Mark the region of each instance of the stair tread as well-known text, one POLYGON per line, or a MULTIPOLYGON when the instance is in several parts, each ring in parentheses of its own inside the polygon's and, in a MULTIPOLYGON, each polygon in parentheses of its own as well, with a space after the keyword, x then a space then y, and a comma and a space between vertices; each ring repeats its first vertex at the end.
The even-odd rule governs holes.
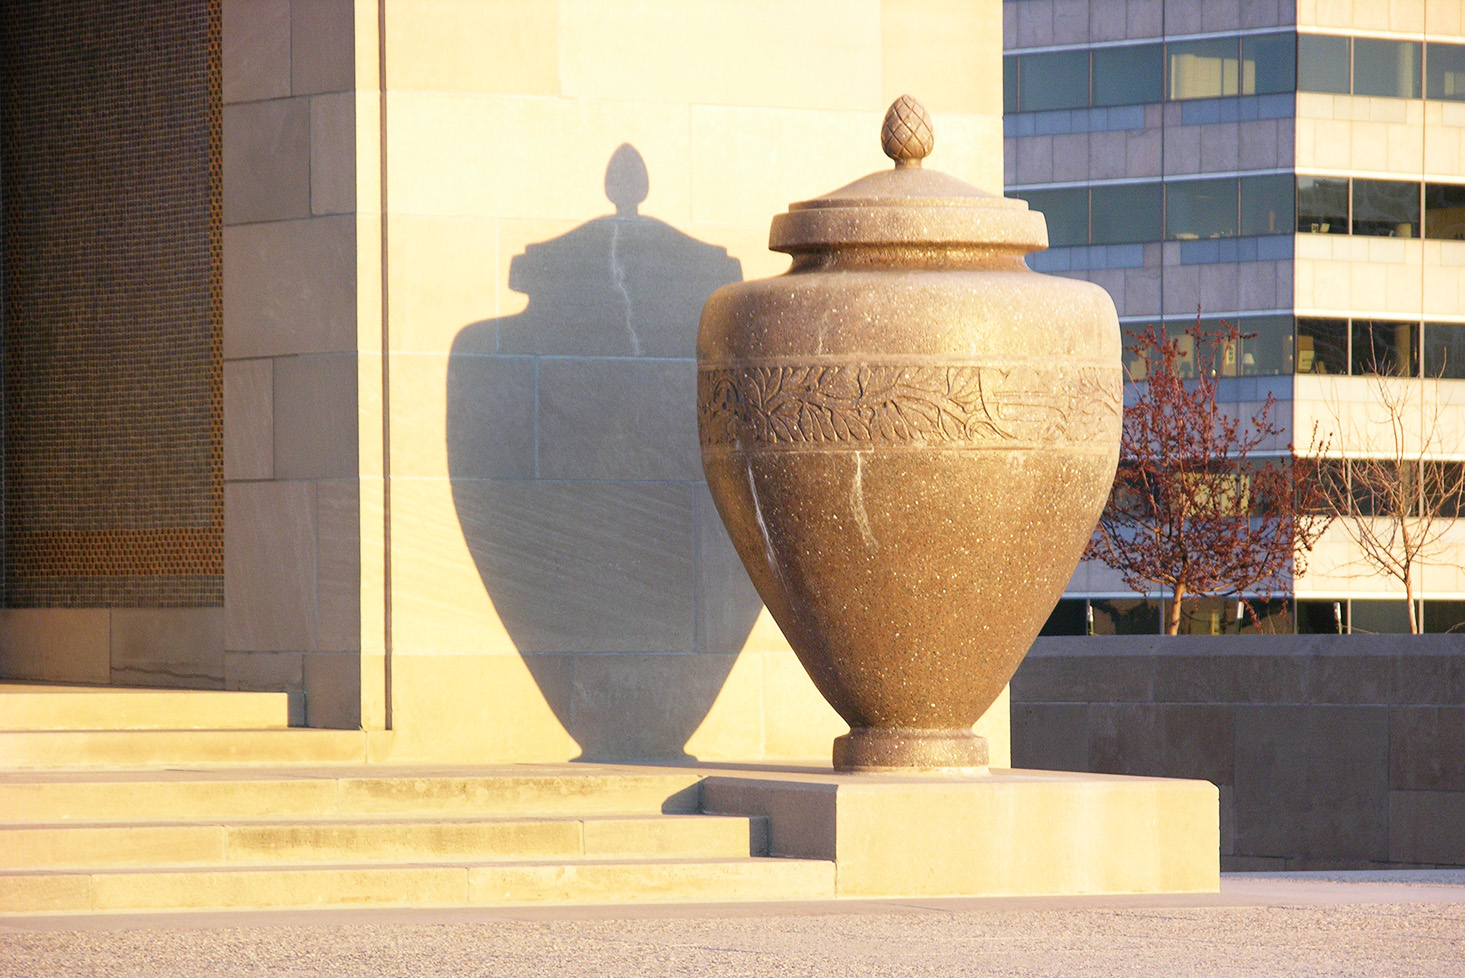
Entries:
POLYGON ((324 827, 463 825, 503 825, 578 822, 672 821, 701 824, 717 822, 745 822, 757 816, 691 812, 655 812, 629 811, 621 813, 557 814, 549 813, 462 815, 373 815, 369 814, 349 815, 331 814, 294 816, 274 815, 262 816, 206 815, 190 817, 141 819, 129 818, 99 818, 26 821, 0 820, 0 831, 23 830, 159 828, 228 827, 281 827, 285 826, 324 827))
POLYGON ((38 868, 0 868, 0 879, 16 877, 51 876, 138 875, 184 873, 254 873, 343 872, 456 869, 552 868, 591 865, 598 867, 695 867, 699 866, 722 867, 750 864, 776 866, 833 865, 832 861, 806 858, 751 855, 747 856, 611 857, 578 856, 574 858, 434 861, 308 862, 269 864, 178 864, 145 866, 38 868))

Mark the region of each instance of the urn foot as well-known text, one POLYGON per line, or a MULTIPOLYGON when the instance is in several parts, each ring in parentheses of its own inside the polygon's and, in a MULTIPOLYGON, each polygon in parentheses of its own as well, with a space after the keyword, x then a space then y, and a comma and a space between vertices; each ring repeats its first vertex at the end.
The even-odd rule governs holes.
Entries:
POLYGON ((956 773, 986 773, 989 760, 987 740, 968 729, 935 729, 856 727, 847 734, 836 738, 833 745, 833 768, 845 772, 904 772, 937 771, 956 773))

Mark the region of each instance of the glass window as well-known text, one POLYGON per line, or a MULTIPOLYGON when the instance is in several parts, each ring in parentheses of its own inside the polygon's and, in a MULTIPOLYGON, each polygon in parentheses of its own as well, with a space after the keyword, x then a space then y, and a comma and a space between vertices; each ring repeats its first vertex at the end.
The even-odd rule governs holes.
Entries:
POLYGON ((1231 37, 1170 43, 1167 47, 1168 65, 1168 98, 1173 99, 1189 99, 1239 95, 1239 38, 1231 37))
POLYGON ((1162 101, 1164 93, 1164 69, 1163 44, 1149 44, 1093 49, 1092 57, 1093 106, 1118 106, 1150 103, 1162 101))
POLYGON ((1424 603, 1422 625, 1423 632, 1430 633, 1460 632, 1465 631, 1465 601, 1439 600, 1428 599, 1424 603))
POLYGON ((1004 113, 1013 113, 1018 111, 1019 105, 1019 89, 1018 85, 1020 68, 1018 56, 1006 56, 1003 60, 1003 77, 1004 113))
POLYGON ((1237 236, 1238 222, 1238 181, 1234 178, 1211 180, 1179 181, 1166 184, 1166 238, 1185 240, 1231 237, 1237 236))
POLYGON ((1465 379, 1465 324, 1425 323, 1423 327, 1423 374, 1427 377, 1447 379, 1465 379))
POLYGON ((1105 185, 1092 187, 1092 220, 1091 241, 1095 244, 1122 244, 1162 240, 1163 186, 1158 183, 1139 184, 1105 185))
POLYGON ((1242 95, 1279 93, 1293 91, 1296 83, 1296 51, 1295 34, 1287 33, 1243 36, 1241 40, 1241 67, 1240 90, 1242 95))
POLYGON ((1295 608, 1298 634, 1341 634, 1346 630, 1347 610, 1346 601, 1307 599, 1300 599, 1295 602, 1295 608))
POLYGON ((1348 320, 1338 319, 1298 318, 1295 354, 1295 368, 1297 373, 1348 374, 1348 320))
POLYGON ((1088 240, 1088 190, 1084 188, 1062 188, 1058 189, 1018 191, 1013 194, 1028 202, 1031 209, 1041 212, 1046 218, 1050 247, 1085 245, 1088 240))
POLYGON ((1391 514, 1396 508, 1394 501, 1411 493, 1401 491, 1399 487, 1401 478, 1408 478, 1410 467, 1407 463, 1402 470, 1393 460, 1380 458, 1351 459, 1347 463, 1349 497, 1355 514, 1359 516, 1382 516, 1391 514))
POLYGON ((1408 606, 1405 600, 1373 600, 1353 599, 1351 602, 1350 631, 1359 634, 1397 634, 1410 632, 1408 606))
POLYGON ((1422 44, 1416 41, 1398 41, 1356 37, 1353 41, 1353 95, 1419 98, 1421 93, 1422 44))
MULTIPOLYGON (((1182 602, 1178 635, 1202 635, 1217 636, 1236 632, 1236 611, 1237 601, 1233 598, 1198 598, 1182 602)), ((1163 604, 1167 615, 1172 602, 1167 599, 1163 604)))
POLYGON ((1465 101, 1465 45, 1430 42, 1426 47, 1427 97, 1433 99, 1465 101))
POLYGON ((1353 179, 1352 184, 1352 234, 1402 237, 1409 238, 1418 236, 1420 211, 1420 185, 1414 182, 1383 180, 1353 179))
POLYGON ((1436 239, 1465 240, 1465 185, 1426 183, 1425 188, 1425 219, 1424 232, 1426 237, 1436 239))
POLYGON ((1085 50, 1026 55, 1020 58, 1020 109, 1025 112, 1034 111, 1082 108, 1089 106, 1089 53, 1085 50))
POLYGON ((1347 94, 1350 90, 1350 38, 1307 34, 1299 34, 1297 52, 1297 88, 1302 91, 1347 94))
POLYGON ((1292 233, 1292 222, 1294 210, 1294 179, 1290 174, 1244 177, 1240 179, 1240 234, 1244 236, 1292 233))
POLYGON ((1160 610, 1158 601, 1141 599, 1090 599, 1090 606, 1093 610, 1094 635, 1124 635, 1139 634, 1154 635, 1160 631, 1160 610))
POLYGON ((1043 636, 1083 636, 1087 634, 1086 613, 1086 601, 1082 599, 1060 599, 1039 634, 1043 636))
POLYGON ((1297 180, 1297 231, 1307 233, 1323 233, 1346 234, 1348 230, 1348 180, 1341 178, 1328 178, 1299 176, 1297 180))
POLYGON ((1287 601, 1278 599, 1268 600, 1256 599, 1243 603, 1241 622, 1238 630, 1240 634, 1292 634, 1294 630, 1292 610, 1287 601))
POLYGON ((1310 478, 1317 482, 1323 492, 1312 500, 1306 512, 1317 514, 1331 514, 1334 501, 1344 498, 1348 492, 1347 465, 1344 459, 1310 457, 1305 460, 1299 459, 1299 464, 1304 478, 1310 478))
POLYGON ((1293 371, 1292 356, 1294 322, 1292 317, 1287 315, 1245 317, 1238 321, 1237 325, 1241 333, 1241 375, 1246 376, 1265 376, 1289 374, 1293 371))
POLYGON ((1352 373, 1357 375, 1378 374, 1397 376, 1417 376, 1416 338, 1418 323, 1354 319, 1352 325, 1352 373))
POLYGON ((1445 518, 1454 519, 1461 517, 1465 494, 1465 463, 1446 461, 1424 461, 1422 468, 1422 479, 1421 492, 1428 512, 1445 518))

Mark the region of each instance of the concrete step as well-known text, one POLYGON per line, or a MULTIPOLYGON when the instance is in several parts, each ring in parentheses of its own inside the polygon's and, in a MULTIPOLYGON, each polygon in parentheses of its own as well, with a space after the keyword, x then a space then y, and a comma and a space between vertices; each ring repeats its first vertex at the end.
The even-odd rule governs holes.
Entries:
POLYGON ((367 758, 367 734, 363 731, 311 729, 213 729, 101 730, 69 729, 40 731, 0 730, 0 770, 37 770, 127 768, 165 768, 202 765, 319 765, 364 762, 367 758))
POLYGON ((0 731, 169 730, 230 729, 246 730, 281 729, 289 726, 289 698, 287 693, 221 691, 217 690, 173 690, 0 682, 0 731))
POLYGON ((630 858, 735 858, 767 854, 767 820, 756 816, 658 815, 541 818, 338 820, 247 820, 221 824, 197 821, 115 823, 97 822, 38 824, 0 823, 0 869, 112 869, 128 867, 253 865, 339 863, 423 863, 630 858))
MULTIPOLYGON (((309 768, 271 766, 200 768, 164 771, 0 771, 0 816, 6 823, 80 821, 166 821, 207 818, 223 821, 242 818, 305 819, 315 817, 346 819, 375 816, 462 817, 683 813, 699 811, 701 774, 695 770, 647 769, 612 765, 558 765, 548 769, 529 765, 457 768, 358 764, 309 768)), ((289 736, 333 731, 285 731, 289 736)))
POLYGON ((309 865, 188 870, 121 869, 92 871, 0 871, 0 913, 47 913, 239 908, 515 905, 553 903, 667 902, 826 899, 834 896, 834 863, 816 860, 745 858, 741 859, 552 861, 442 865, 309 865))

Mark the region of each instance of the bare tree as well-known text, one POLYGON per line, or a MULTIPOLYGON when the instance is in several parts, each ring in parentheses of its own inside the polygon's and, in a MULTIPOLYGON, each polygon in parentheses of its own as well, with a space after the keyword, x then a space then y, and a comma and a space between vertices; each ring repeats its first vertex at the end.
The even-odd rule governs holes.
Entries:
POLYGON ((1399 582, 1405 591, 1411 634, 1422 631, 1415 598, 1419 567, 1443 554, 1451 545, 1444 535, 1465 507, 1465 464, 1437 458, 1446 452, 1443 409, 1436 384, 1396 375, 1384 364, 1369 377, 1369 399, 1362 407, 1361 419, 1335 401, 1329 405, 1345 457, 1334 462, 1323 482, 1327 489, 1327 505, 1355 547, 1358 561, 1371 571, 1399 582))
POLYGON ((1199 320, 1188 330, 1190 353, 1151 326, 1137 336, 1131 349, 1144 376, 1130 376, 1116 483, 1085 555, 1116 569, 1127 586, 1136 591, 1164 590, 1171 597, 1166 633, 1178 634, 1184 602, 1199 597, 1275 595, 1290 592, 1290 578, 1304 569, 1306 556, 1329 521, 1313 459, 1297 457, 1289 443, 1281 456, 1256 458, 1279 440, 1283 430, 1274 418, 1276 402, 1270 394, 1256 414, 1244 419, 1229 415, 1216 403, 1217 354, 1235 350, 1240 334, 1229 325, 1219 331, 1202 329, 1199 320))

